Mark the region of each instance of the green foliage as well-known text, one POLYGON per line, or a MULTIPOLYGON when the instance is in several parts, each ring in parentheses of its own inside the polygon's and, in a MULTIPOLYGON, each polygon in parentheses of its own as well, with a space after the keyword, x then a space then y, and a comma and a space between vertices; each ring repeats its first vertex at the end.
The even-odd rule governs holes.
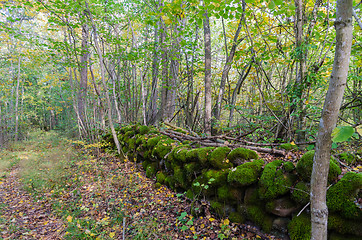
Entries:
POLYGON ((307 204, 310 200, 310 194, 309 196, 310 191, 310 187, 309 184, 306 183, 301 181, 302 182, 299 182, 295 185, 293 191, 292 189, 291 195, 292 199, 296 202, 303 205, 307 204))
POLYGON ((157 171, 157 163, 150 163, 147 167, 146 172, 146 176, 149 178, 154 177, 157 171))
POLYGON ((287 151, 293 150, 297 150, 298 148, 298 146, 296 144, 286 143, 279 146, 281 149, 289 150, 287 151))
POLYGON ((341 180, 327 190, 327 206, 331 212, 337 212, 346 218, 351 219, 362 219, 362 214, 361 207, 357 205, 357 199, 359 198, 358 194, 362 187, 362 173, 348 172, 343 176, 341 180))
POLYGON ((218 186, 225 185, 227 182, 227 177, 229 173, 229 171, 228 169, 216 170, 211 169, 211 170, 206 171, 203 175, 206 180, 208 181, 211 179, 215 179, 210 183, 211 185, 212 186, 218 186))
POLYGON ((356 162, 357 159, 355 155, 351 153, 347 152, 343 152, 345 153, 341 153, 339 156, 340 160, 341 160, 348 165, 350 165, 356 162))
POLYGON ((157 182, 163 184, 165 182, 166 176, 164 172, 160 171, 156 174, 156 178, 157 182))
POLYGON ((350 138, 353 134, 354 132, 354 128, 350 126, 339 126, 334 129, 331 135, 332 137, 332 141, 335 143, 343 142, 350 138))
POLYGON ((228 182, 238 186, 245 186, 250 185, 258 181, 258 179, 262 171, 262 168, 264 164, 264 161, 260 159, 256 160, 252 161, 254 162, 248 162, 238 166, 238 167, 231 169, 228 176, 228 182))

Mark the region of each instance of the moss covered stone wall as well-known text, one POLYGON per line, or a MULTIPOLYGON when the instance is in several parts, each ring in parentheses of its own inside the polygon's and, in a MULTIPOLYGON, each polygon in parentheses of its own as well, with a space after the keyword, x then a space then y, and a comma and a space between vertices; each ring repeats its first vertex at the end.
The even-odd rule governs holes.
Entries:
MULTIPOLYGON (((194 148, 189 141, 179 142, 159 133, 156 128, 135 124, 117 130, 119 139, 123 150, 130 160, 141 162, 147 176, 151 178, 155 177, 158 186, 163 184, 178 192, 185 192, 187 197, 191 199, 205 197, 209 200, 212 208, 220 217, 227 217, 234 222, 243 223, 250 221, 259 226, 266 232, 279 233, 288 233, 291 239, 310 239, 310 218, 309 209, 305 208, 300 214, 301 209, 309 202, 310 176, 312 167, 314 151, 306 152, 296 165, 291 162, 285 162, 281 160, 267 162, 259 158, 258 154, 254 151, 242 148, 232 149, 226 146, 216 148, 212 147, 194 148)), ((362 239, 362 218, 361 207, 357 200, 361 198, 362 178, 362 173, 348 172, 338 182, 338 176, 342 173, 338 163, 331 159, 328 181, 331 185, 327 193, 327 202, 329 210, 329 239, 362 239)), ((109 142, 109 149, 114 149, 113 137, 109 134, 104 137, 104 141, 109 142)))

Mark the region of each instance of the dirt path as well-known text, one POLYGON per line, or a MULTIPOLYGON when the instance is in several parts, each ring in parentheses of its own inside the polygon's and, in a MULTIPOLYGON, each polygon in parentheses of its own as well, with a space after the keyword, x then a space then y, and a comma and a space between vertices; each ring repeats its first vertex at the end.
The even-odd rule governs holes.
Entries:
POLYGON ((45 200, 39 200, 35 202, 32 196, 21 188, 17 175, 19 168, 15 166, 10 172, 6 178, 0 181, 0 236, 4 239, 62 239, 62 236, 64 228, 64 224, 62 220, 53 216, 50 204, 45 200))

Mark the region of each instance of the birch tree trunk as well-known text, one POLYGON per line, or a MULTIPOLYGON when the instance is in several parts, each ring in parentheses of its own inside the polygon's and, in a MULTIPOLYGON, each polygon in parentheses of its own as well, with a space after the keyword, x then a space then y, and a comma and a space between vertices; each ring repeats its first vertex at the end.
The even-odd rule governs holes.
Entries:
POLYGON ((203 24, 204 30, 204 37, 205 59, 205 100, 204 121, 204 126, 205 132, 207 135, 211 135, 211 115, 212 111, 211 92, 211 38, 210 29, 209 18, 206 8, 205 11, 203 24))
POLYGON ((334 63, 327 94, 325 100, 316 143, 316 150, 314 158, 313 170, 311 177, 311 195, 310 193, 311 204, 312 240, 327 240, 327 231, 328 209, 326 203, 327 181, 331 151, 331 134, 336 125, 347 79, 351 49, 353 25, 352 24, 352 0, 337 0, 336 9, 336 20, 334 24, 336 31, 336 43, 334 63))
POLYGON ((17 82, 15 94, 16 94, 15 109, 15 141, 18 141, 19 131, 19 111, 18 107, 19 103, 19 95, 20 77, 20 72, 21 56, 19 55, 18 61, 18 65, 17 82))

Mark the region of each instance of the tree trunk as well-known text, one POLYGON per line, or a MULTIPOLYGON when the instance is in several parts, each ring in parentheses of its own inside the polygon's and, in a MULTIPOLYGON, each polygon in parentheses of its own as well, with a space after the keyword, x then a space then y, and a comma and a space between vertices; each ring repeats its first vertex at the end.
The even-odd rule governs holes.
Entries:
MULTIPOLYGON (((224 66, 220 83, 220 86, 217 100, 215 108, 215 119, 216 121, 220 120, 221 109, 221 105, 225 89, 225 85, 228 74, 231 68, 232 63, 234 55, 235 55, 236 48, 240 43, 242 39, 238 39, 241 30, 242 24, 243 19, 240 19, 235 35, 234 35, 232 47, 229 54, 228 55, 226 62, 224 66)), ((227 47, 226 44, 225 47, 227 47)))
POLYGON ((20 77, 20 71, 21 57, 19 54, 18 63, 18 67, 17 82, 15 94, 16 94, 15 107, 15 141, 18 141, 19 131, 19 111, 18 107, 19 103, 19 95, 20 77))
POLYGON ((316 143, 316 150, 314 158, 313 170, 311 177, 311 204, 312 240, 327 240, 327 229, 328 211, 326 203, 327 181, 331 151, 331 134, 336 125, 346 83, 349 65, 349 61, 351 50, 353 25, 352 24, 352 0, 337 0, 336 9, 336 19, 335 23, 336 35, 336 43, 334 63, 327 94, 325 100, 316 143))
POLYGON ((209 17, 206 9, 205 8, 204 20, 203 22, 204 32, 205 64, 205 100, 204 121, 204 130, 206 134, 207 135, 211 135, 211 115, 212 111, 211 92, 211 37, 210 30, 209 17))

